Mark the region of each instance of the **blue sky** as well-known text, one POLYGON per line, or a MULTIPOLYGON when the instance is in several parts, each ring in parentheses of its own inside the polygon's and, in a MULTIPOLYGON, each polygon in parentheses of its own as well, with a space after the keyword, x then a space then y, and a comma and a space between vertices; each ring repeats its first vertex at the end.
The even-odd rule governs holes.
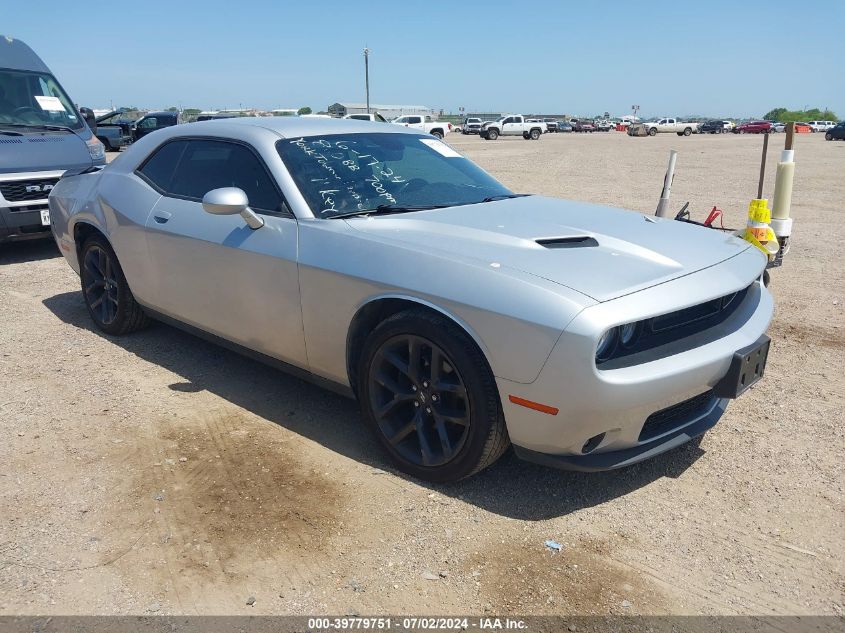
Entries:
POLYGON ((654 2, 650 1, 573 3, 543 1, 427 2, 274 2, 236 1, 109 3, 60 3, 49 0, 25 7, 21 0, 0 0, 0 31, 24 40, 44 59, 77 103, 97 108, 127 105, 152 108, 173 106, 208 108, 311 106, 316 112, 336 101, 364 101, 363 47, 372 49, 370 71, 371 102, 391 104, 420 104, 444 110, 542 112, 587 115, 608 111, 616 115, 629 114, 632 103, 641 105, 641 115, 710 115, 759 116, 773 107, 828 107, 845 117, 843 0, 823 0, 812 3, 793 20, 786 16, 796 2, 767 1, 654 2))

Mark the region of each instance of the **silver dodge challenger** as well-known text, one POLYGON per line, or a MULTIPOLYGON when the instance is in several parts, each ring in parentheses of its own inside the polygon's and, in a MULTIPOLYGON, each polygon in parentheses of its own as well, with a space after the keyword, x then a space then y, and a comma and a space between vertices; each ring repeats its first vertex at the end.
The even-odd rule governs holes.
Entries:
POLYGON ((357 398, 364 418, 400 470, 436 482, 459 480, 489 466, 511 446, 522 459, 567 469, 600 470, 627 466, 676 447, 714 427, 728 403, 763 376, 773 301, 763 282, 765 255, 747 243, 725 232, 609 207, 514 193, 444 142, 414 130, 368 122, 305 118, 243 118, 178 125, 143 137, 104 169, 65 175, 49 195, 52 230, 60 250, 81 279, 82 297, 96 326, 109 335, 125 335, 159 319, 357 398))

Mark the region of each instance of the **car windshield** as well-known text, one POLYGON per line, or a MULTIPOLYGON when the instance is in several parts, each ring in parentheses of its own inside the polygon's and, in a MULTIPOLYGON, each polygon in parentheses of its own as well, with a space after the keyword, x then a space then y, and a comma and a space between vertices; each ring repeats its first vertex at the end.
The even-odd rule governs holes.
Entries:
POLYGON ((0 70, 0 126, 28 127, 61 126, 78 130, 83 128, 84 124, 78 115, 70 100, 57 82, 51 75, 43 73, 0 70))
POLYGON ((391 207, 404 210, 472 204, 512 196, 510 191, 473 163, 459 154, 448 145, 430 136, 399 133, 361 133, 301 137, 277 141, 277 150, 315 217, 326 218, 353 213, 362 213, 391 207))

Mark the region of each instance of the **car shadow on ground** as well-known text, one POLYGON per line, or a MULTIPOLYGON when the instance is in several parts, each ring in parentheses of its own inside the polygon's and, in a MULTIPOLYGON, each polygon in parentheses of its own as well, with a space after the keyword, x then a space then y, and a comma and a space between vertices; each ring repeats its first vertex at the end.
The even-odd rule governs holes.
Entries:
POLYGON ((96 333, 142 359, 166 369, 182 378, 168 387, 179 392, 208 391, 271 422, 310 439, 329 449, 373 468, 387 470, 425 487, 462 500, 499 515, 526 520, 544 520, 603 503, 643 487, 662 477, 678 477, 703 454, 696 441, 646 462, 622 470, 599 473, 583 473, 560 471, 523 462, 509 452, 492 467, 467 480, 452 485, 435 485, 413 479, 395 470, 372 434, 363 430, 356 402, 166 325, 157 322, 144 331, 122 337, 113 337, 100 332, 91 322, 79 291, 60 294, 46 299, 43 304, 65 323, 96 333))
POLYGON ((55 242, 51 239, 46 238, 4 243, 0 244, 0 265, 16 264, 21 263, 51 259, 60 256, 60 252, 55 242))

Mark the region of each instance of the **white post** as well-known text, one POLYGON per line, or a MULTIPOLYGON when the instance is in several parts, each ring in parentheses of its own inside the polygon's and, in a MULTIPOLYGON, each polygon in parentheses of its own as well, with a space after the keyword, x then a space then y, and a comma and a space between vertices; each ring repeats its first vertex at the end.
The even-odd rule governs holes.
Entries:
POLYGON ((671 187, 673 179, 677 155, 677 150, 670 150, 670 156, 667 171, 665 177, 662 191, 655 214, 657 217, 669 217, 669 212, 668 204, 671 192, 671 187))

